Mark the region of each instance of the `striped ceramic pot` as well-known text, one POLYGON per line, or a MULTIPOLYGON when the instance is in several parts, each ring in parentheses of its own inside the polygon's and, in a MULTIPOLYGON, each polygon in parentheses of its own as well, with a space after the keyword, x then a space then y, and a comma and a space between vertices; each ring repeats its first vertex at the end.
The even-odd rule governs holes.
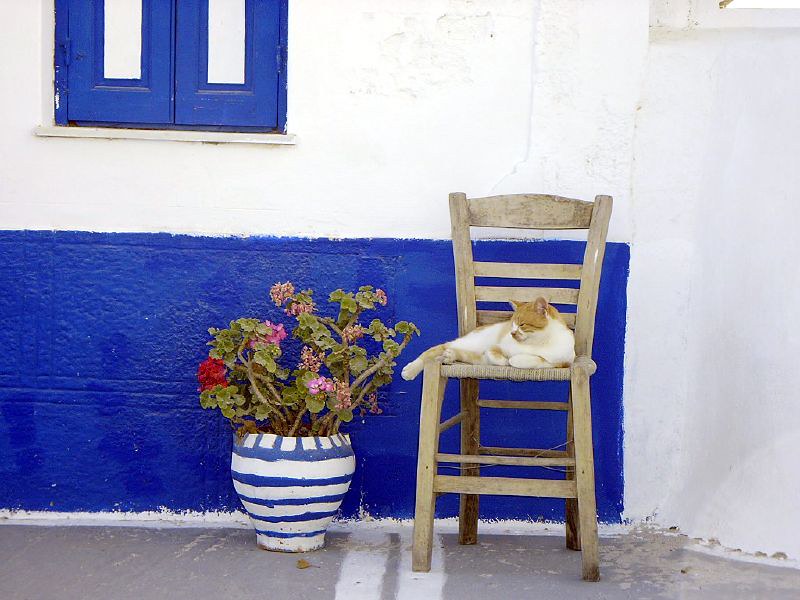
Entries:
POLYGON ((287 552, 302 552, 322 548, 327 527, 338 510, 350 484, 355 467, 355 459, 348 435, 341 434, 325 437, 284 437, 271 434, 247 434, 240 439, 234 438, 231 467, 234 486, 257 534, 257 544, 264 549, 287 552))

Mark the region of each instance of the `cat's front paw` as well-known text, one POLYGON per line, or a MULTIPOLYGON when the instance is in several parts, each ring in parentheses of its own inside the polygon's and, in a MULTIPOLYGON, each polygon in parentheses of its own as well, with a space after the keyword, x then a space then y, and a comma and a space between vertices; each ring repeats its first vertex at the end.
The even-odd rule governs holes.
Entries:
POLYGON ((450 348, 446 348, 442 353, 440 359, 443 364, 453 364, 456 360, 456 352, 450 348))
POLYGON ((417 373, 415 369, 412 364, 408 364, 402 369, 401 374, 402 378, 407 381, 413 380, 416 377, 417 373))

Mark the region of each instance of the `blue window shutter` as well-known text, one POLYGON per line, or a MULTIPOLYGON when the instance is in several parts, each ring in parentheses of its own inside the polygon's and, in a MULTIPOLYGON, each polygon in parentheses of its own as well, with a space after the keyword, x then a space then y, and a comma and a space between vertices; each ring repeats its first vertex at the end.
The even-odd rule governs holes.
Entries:
POLYGON ((173 0, 142 0, 141 79, 105 79, 104 71, 104 0, 69 0, 68 116, 69 120, 126 123, 146 123, 159 124, 172 122, 172 40, 173 0))
POLYGON ((245 83, 241 84, 208 83, 208 0, 179 0, 176 24, 177 37, 175 123, 182 125, 242 126, 247 127, 278 128, 280 67, 282 63, 281 33, 282 13, 285 9, 285 0, 246 0, 245 13, 245 83))

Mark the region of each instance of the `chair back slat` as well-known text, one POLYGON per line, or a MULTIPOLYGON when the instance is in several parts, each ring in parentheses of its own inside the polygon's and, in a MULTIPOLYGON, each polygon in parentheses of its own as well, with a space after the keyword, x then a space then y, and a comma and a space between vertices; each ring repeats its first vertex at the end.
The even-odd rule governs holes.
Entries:
MULTIPOLYGON (((492 324, 509 320, 514 313, 511 311, 487 310, 477 310, 477 326, 492 324)), ((575 313, 562 313, 560 314, 569 328, 574 329, 575 325, 576 315, 575 313)))
POLYGON ((576 305, 576 313, 561 313, 567 325, 575 330, 576 354, 591 357, 597 300, 607 233, 613 202, 611 196, 596 196, 594 203, 556 196, 528 194, 469 199, 462 193, 451 193, 450 198, 451 223, 456 271, 459 335, 463 335, 478 326, 507 320, 513 314, 511 310, 478 310, 477 302, 533 301, 541 295, 553 304, 576 305), (568 264, 546 264, 473 261, 470 226, 528 229, 588 229, 588 237, 582 265, 568 264), (499 286, 476 285, 475 277, 493 278, 543 280, 580 280, 580 288, 499 286))
POLYGON ((579 200, 550 195, 520 194, 470 199, 468 206, 469 222, 470 226, 487 227, 533 229, 588 229, 591 221, 593 203, 579 200))
POLYGON ((582 265, 576 264, 548 264, 526 263, 482 262, 474 261, 474 273, 476 277, 512 278, 519 279, 547 279, 570 280, 581 280, 582 265))
POLYGON ((520 302, 532 302, 542 296, 551 304, 578 304, 579 289, 572 288, 528 287, 506 287, 484 286, 475 286, 475 297, 477 302, 508 302, 512 300, 520 302))

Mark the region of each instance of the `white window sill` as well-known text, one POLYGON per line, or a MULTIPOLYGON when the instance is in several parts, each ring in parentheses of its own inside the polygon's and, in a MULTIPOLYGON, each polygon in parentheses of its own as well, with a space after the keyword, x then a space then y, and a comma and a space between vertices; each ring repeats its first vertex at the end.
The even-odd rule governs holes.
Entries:
POLYGON ((48 137, 118 139, 153 140, 191 142, 218 144, 232 143, 243 144, 276 145, 296 145, 296 138, 294 134, 196 131, 174 130, 155 130, 89 127, 49 126, 38 126, 34 131, 35 136, 48 137))

